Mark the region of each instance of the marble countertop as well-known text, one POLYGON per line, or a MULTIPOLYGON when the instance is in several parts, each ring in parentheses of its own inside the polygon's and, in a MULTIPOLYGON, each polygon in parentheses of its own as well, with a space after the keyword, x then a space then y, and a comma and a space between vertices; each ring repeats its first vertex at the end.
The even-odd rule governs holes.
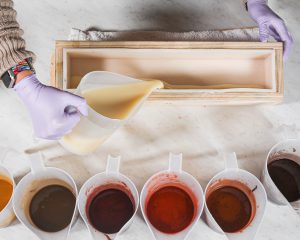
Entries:
MULTIPOLYGON (((241 106, 204 106, 182 102, 170 103, 147 102, 132 121, 114 134, 96 153, 84 157, 73 155, 67 152, 56 142, 45 141, 36 142, 32 136, 32 127, 25 109, 13 91, 7 91, 2 85, 0 89, 0 145, 9 146, 21 153, 26 149, 33 147, 41 149, 46 159, 46 165, 62 168, 73 176, 79 187, 91 176, 104 170, 107 154, 122 155, 121 171, 135 182, 139 191, 150 176, 159 171, 167 168, 169 152, 182 152, 184 156, 183 169, 196 177, 204 188, 211 177, 224 168, 224 164, 217 154, 218 145, 234 150, 237 154, 240 167, 249 171, 259 177, 265 159, 270 148, 283 138, 277 129, 284 124, 296 124, 298 132, 300 127, 300 85, 299 74, 300 52, 299 48, 300 34, 298 30, 300 22, 299 16, 300 2, 296 0, 269 0, 270 4, 286 21, 295 41, 295 46, 289 61, 284 65, 285 97, 283 104, 273 105, 241 106)), ((108 0, 97 1, 69 0, 33 0, 27 1, 15 0, 19 22, 24 30, 28 48, 36 53, 38 58, 36 65, 37 73, 42 82, 49 83, 50 77, 50 60, 56 39, 67 39, 71 27, 83 29, 93 26, 106 30, 174 30, 179 31, 238 27, 238 24, 248 25, 252 24, 245 12, 230 6, 235 0, 228 1, 221 6, 215 2, 208 6, 207 1, 194 0, 182 1, 153 0, 147 1, 130 0, 126 1, 108 0), (216 16, 211 8, 218 12, 216 16), (225 17, 227 21, 220 21, 225 17)), ((265 217, 257 236, 257 240, 296 240, 300 239, 300 219, 292 210, 268 203, 265 217)), ((139 211, 134 223, 119 239, 132 240, 136 239, 151 240, 151 235, 143 220, 139 211)), ((0 239, 11 240, 38 239, 16 220, 9 227, 0 230, 0 239)), ((29 171, 29 164, 21 155, 2 163, 12 170, 17 181, 29 171)), ((226 239, 214 232, 201 220, 192 231, 188 239, 226 239)), ((71 232, 70 240, 88 239, 89 235, 81 219, 78 219, 71 232)))

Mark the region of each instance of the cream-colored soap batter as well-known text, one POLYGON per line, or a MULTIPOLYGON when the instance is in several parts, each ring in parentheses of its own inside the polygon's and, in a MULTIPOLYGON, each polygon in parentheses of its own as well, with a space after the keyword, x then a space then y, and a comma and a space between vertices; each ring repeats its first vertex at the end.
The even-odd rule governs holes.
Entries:
POLYGON ((135 83, 123 85, 113 86, 96 89, 87 90, 82 94, 85 99, 90 107, 100 114, 113 119, 126 119, 145 96, 152 92, 155 89, 163 87, 163 83, 158 80, 153 80, 151 81, 146 81, 135 83))

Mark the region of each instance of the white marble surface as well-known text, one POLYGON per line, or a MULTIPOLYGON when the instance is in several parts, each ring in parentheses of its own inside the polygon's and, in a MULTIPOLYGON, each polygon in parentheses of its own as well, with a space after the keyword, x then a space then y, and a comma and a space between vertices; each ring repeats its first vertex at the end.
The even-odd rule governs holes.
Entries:
MULTIPOLYGON (((299 19, 300 2, 296 0, 270 0, 270 5, 286 20, 295 40, 294 51, 288 63, 284 65, 285 93, 285 101, 278 105, 270 105, 230 107, 190 105, 186 103, 147 103, 130 124, 121 129, 93 155, 83 157, 75 156, 67 152, 54 142, 34 142, 29 118, 22 104, 12 91, 8 91, 1 87, 0 92, 0 145, 7 145, 20 152, 32 146, 49 145, 43 151, 46 157, 46 164, 64 169, 74 177, 79 186, 92 175, 104 170, 107 154, 121 154, 123 159, 121 171, 132 179, 140 190, 147 179, 154 173, 167 167, 168 151, 183 152, 184 156, 183 168, 195 176, 204 188, 211 177, 223 168, 223 162, 217 155, 216 149, 221 145, 236 150, 241 167, 259 176, 263 163, 270 148, 281 138, 276 129, 283 124, 296 124, 300 129, 300 84, 299 76, 300 52, 298 47, 300 42, 299 19)), ((106 30, 134 30, 138 29, 189 30, 228 28, 252 24, 245 12, 238 7, 231 7, 233 2, 238 0, 226 1, 223 6, 198 0, 179 1, 153 0, 149 1, 129 0, 125 1, 109 0, 92 0, 88 1, 78 0, 15 0, 19 21, 24 30, 28 48, 36 52, 38 59, 36 66, 39 78, 45 82, 49 81, 50 58, 55 39, 66 39, 71 27, 84 29, 90 26, 96 26, 106 30)), ((288 209, 282 208, 269 203, 261 228, 257 235, 257 240, 269 240, 300 239, 300 218, 288 209)), ((38 239, 16 220, 11 226, 0 230, 0 239, 11 240, 33 240, 38 239)), ((118 239, 151 239, 151 236, 139 213, 132 227, 118 239)), ((216 234, 200 221, 187 239, 225 239, 216 234)), ((17 180, 29 170, 28 162, 22 157, 17 157, 3 163, 14 172, 17 180)), ((70 239, 88 239, 89 235, 80 218, 73 229, 70 239)))

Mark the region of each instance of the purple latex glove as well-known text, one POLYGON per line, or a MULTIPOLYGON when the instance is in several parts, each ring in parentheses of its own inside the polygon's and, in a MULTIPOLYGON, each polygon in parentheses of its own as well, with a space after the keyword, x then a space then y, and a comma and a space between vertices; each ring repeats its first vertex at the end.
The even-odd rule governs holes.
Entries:
POLYGON ((35 133, 37 137, 54 140, 54 139, 58 139, 71 131, 74 126, 80 121, 80 114, 87 116, 88 112, 88 108, 85 99, 65 91, 60 90, 49 86, 44 85, 37 79, 35 74, 26 77, 13 87, 24 103, 28 110, 32 120, 35 133))
POLYGON ((259 28, 260 35, 260 39, 263 43, 267 41, 270 35, 277 41, 282 41, 284 44, 284 60, 287 60, 292 48, 293 40, 289 33, 285 23, 276 13, 271 10, 267 4, 267 0, 247 0, 248 9, 249 13, 253 20, 258 24, 259 28))

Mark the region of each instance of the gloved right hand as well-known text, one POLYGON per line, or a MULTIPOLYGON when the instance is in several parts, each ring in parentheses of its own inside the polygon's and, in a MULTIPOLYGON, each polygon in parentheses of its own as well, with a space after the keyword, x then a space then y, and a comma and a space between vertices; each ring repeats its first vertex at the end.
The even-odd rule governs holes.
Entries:
POLYGON ((270 35, 277 41, 282 41, 284 44, 284 60, 287 60, 292 48, 293 40, 289 33, 285 23, 276 13, 272 11, 267 4, 267 0, 248 0, 247 3, 249 13, 253 20, 256 21, 259 27, 260 39, 263 43, 267 41, 270 35))
POLYGON ((64 91, 42 84, 37 78, 35 74, 26 77, 15 85, 14 89, 22 100, 29 112, 33 125, 35 133, 37 137, 51 140, 58 139, 71 132, 72 128, 76 126, 80 119, 80 114, 87 116, 88 112, 88 108, 85 99, 71 93, 64 91), (68 109, 73 109, 73 111, 69 111, 68 109))

